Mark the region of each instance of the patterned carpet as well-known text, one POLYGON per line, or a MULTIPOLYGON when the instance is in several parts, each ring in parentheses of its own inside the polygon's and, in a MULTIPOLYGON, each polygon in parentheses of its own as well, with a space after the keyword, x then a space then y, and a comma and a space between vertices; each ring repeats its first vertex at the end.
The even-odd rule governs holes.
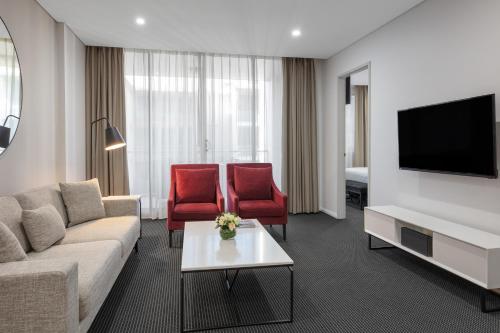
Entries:
MULTIPOLYGON (((211 332, 462 332, 500 332, 500 313, 483 314, 479 307, 479 288, 468 282, 398 249, 367 250, 367 236, 363 232, 361 211, 348 207, 348 219, 340 221, 323 214, 290 216, 287 243, 281 240, 281 228, 274 228, 271 233, 295 262, 295 317, 293 323, 220 330, 211 332)), ((90 332, 179 332, 179 294, 182 232, 174 233, 175 248, 170 249, 163 221, 143 221, 143 239, 139 243, 139 254, 132 254, 90 329, 90 332)), ((289 304, 289 274, 286 268, 240 272, 232 296, 225 290, 223 276, 220 272, 189 275, 186 282, 186 327, 193 328, 204 326, 225 325, 260 320, 279 319, 287 316, 289 304)), ((492 305, 500 305, 499 298, 491 300, 492 305)))

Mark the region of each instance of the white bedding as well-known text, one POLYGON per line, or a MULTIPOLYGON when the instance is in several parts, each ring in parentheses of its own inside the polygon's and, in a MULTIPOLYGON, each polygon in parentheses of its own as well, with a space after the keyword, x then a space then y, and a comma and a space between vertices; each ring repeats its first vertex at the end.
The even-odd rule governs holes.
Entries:
POLYGON ((348 180, 360 182, 368 184, 368 168, 366 167, 355 167, 351 168, 346 168, 346 180, 348 180))

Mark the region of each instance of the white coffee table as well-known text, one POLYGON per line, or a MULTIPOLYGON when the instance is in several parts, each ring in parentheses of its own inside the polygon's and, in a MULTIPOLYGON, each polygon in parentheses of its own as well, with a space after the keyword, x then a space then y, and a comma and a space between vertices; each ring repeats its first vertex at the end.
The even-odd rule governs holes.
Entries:
POLYGON ((181 269, 180 308, 181 332, 189 332, 213 329, 291 322, 293 321, 293 261, 257 220, 252 220, 255 228, 238 228, 236 237, 232 240, 222 240, 214 221, 185 222, 184 238, 181 269), (288 267, 290 272, 290 317, 287 319, 220 327, 200 328, 184 330, 184 275, 198 272, 217 271, 224 271, 228 292, 231 292, 240 270, 249 269, 269 268, 272 267, 288 267), (234 276, 230 281, 228 271, 235 270, 234 276))

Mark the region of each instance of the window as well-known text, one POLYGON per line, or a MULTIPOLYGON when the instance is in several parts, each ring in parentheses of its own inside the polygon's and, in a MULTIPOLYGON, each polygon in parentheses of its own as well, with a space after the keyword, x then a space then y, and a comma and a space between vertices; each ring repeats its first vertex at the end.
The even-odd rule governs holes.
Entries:
POLYGON ((225 193, 225 162, 272 162, 275 181, 279 184, 281 179, 281 122, 282 76, 280 59, 245 56, 211 55, 187 53, 137 50, 126 50, 125 56, 126 107, 127 119, 127 145, 131 193, 143 195, 144 216, 155 218, 165 218, 170 176, 170 165, 177 163, 220 163, 221 190, 225 193))

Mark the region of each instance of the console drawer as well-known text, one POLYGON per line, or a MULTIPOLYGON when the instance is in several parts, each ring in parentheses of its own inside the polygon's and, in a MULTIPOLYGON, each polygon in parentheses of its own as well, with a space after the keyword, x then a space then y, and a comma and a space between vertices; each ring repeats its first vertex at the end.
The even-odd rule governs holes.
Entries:
POLYGON ((462 242, 438 233, 433 233, 433 258, 438 262, 446 266, 462 273, 485 284, 487 284, 488 251, 467 243, 462 242))
POLYGON ((365 209, 364 216, 364 220, 365 232, 373 233, 380 236, 392 241, 395 242, 397 241, 396 232, 396 220, 388 216, 372 211, 368 209, 365 209))

